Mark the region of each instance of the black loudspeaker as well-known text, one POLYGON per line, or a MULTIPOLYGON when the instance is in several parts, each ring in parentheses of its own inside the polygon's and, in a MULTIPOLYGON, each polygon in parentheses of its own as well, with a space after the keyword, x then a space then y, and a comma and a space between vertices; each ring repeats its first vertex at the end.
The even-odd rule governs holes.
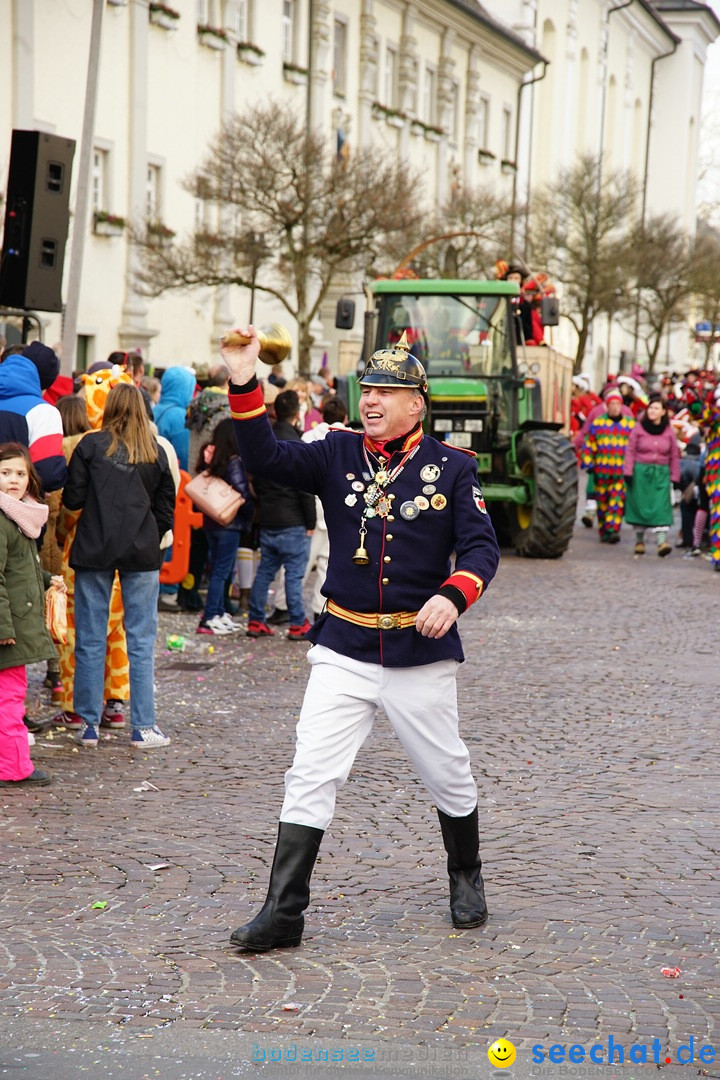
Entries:
POLYGON ((543 326, 555 326, 559 324, 559 305, 558 300, 554 297, 543 297, 541 301, 541 319, 543 326))
POLYGON ((336 328, 348 330, 353 328, 355 313, 355 303, 353 299, 344 298, 337 301, 336 314, 336 328))
POLYGON ((74 140, 36 131, 14 130, 12 136, 2 252, 0 259, 0 306, 58 312, 62 310, 61 290, 65 248, 69 223, 69 201, 71 174, 75 145, 74 140))

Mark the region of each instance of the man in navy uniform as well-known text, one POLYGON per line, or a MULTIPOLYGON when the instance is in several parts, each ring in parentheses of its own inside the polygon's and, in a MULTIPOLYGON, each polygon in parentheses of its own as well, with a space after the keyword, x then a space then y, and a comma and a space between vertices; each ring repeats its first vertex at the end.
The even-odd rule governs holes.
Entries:
POLYGON ((247 344, 223 344, 222 355, 231 373, 230 404, 240 453, 247 471, 317 494, 323 503, 331 551, 323 593, 327 607, 309 631, 311 672, 298 724, 295 759, 285 778, 285 795, 267 899, 255 919, 232 934, 231 943, 253 952, 300 945, 309 897, 309 882, 323 835, 332 818, 337 790, 345 782, 359 748, 371 730, 377 707, 381 705, 436 805, 448 859, 452 922, 459 929, 481 926, 487 918, 479 848, 477 790, 470 769, 468 752, 458 733, 456 668, 464 658, 456 623, 459 615, 478 599, 496 572, 500 552, 478 483, 475 456, 423 434, 422 421, 427 405, 427 379, 421 363, 409 353, 406 338, 371 357, 361 378, 360 410, 364 431, 330 430, 326 439, 310 443, 277 441, 269 424, 254 369, 260 342, 252 326, 237 333, 247 344))

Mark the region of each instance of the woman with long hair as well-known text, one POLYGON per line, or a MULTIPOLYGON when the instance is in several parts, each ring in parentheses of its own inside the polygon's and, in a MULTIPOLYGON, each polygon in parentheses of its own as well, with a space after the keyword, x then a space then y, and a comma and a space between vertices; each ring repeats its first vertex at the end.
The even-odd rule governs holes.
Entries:
POLYGON ((210 475, 222 479, 242 495, 245 501, 230 524, 223 526, 207 515, 203 515, 203 529, 207 537, 210 571, 206 605, 196 633, 224 635, 241 629, 225 611, 227 580, 231 576, 239 545, 241 533, 251 526, 253 515, 253 502, 247 478, 237 449, 233 421, 229 418, 220 422, 215 429, 211 442, 201 448, 196 467, 198 472, 207 471, 210 475))
MULTIPOLYGON (((84 720, 73 709, 75 671, 75 635, 74 574, 69 561, 77 525, 83 511, 71 511, 63 507, 58 515, 55 527, 56 539, 61 548, 61 569, 67 588, 67 622, 66 641, 57 643, 61 686, 54 698, 60 706, 60 712, 52 719, 70 731, 83 728, 84 720)), ((110 612, 106 634, 104 678, 104 697, 106 701, 100 726, 116 729, 124 728, 125 722, 123 704, 130 699, 129 672, 120 583, 116 573, 111 593, 110 612)), ((79 442, 92 427, 88 415, 86 397, 76 395, 60 398, 57 407, 63 419, 63 452, 68 463, 79 442)), ((101 426, 103 414, 99 413, 96 428, 101 426)), ((63 492, 57 492, 59 503, 63 492)), ((94 404, 99 405, 99 393, 94 404)))
POLYGON ((147 749, 169 745, 169 740, 156 725, 154 695, 154 648, 157 625, 159 571, 162 561, 161 538, 172 527, 175 497, 175 489, 166 454, 151 432, 140 392, 133 384, 117 384, 107 395, 101 430, 89 432, 81 439, 70 460, 68 480, 62 496, 65 508, 82 511, 70 554, 70 565, 75 572, 76 665, 73 709, 84 721, 73 737, 81 746, 96 747, 103 708, 103 678, 106 633, 113 577, 118 572, 122 594, 130 671, 132 747, 147 749))

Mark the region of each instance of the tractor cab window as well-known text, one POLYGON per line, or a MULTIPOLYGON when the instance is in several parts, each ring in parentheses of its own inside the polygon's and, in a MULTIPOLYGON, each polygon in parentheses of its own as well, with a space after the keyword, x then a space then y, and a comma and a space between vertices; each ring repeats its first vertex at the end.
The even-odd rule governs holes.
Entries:
POLYGON ((429 377, 444 376, 512 375, 512 356, 507 329, 507 310, 505 297, 462 295, 415 295, 409 294, 383 297, 378 342, 394 345, 405 331, 413 354, 422 362, 429 377))

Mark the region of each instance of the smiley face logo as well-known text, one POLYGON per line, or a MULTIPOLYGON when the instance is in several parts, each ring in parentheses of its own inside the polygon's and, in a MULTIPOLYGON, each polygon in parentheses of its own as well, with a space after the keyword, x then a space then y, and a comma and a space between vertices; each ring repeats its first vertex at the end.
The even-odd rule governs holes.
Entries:
POLYGON ((513 1064, 516 1058, 516 1050, 513 1044, 504 1038, 501 1038, 492 1043, 488 1050, 488 1059, 492 1065, 500 1068, 504 1068, 513 1064))

